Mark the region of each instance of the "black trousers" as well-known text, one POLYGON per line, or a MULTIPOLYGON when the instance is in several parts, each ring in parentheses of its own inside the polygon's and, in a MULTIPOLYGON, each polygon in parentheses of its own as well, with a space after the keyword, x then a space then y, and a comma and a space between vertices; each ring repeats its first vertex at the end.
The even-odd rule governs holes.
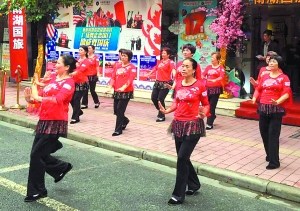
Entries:
MULTIPOLYGON (((94 103, 97 104, 99 103, 99 98, 95 90, 97 81, 92 78, 94 77, 89 77, 89 87, 94 103)), ((85 90, 83 94, 82 103, 82 105, 84 105, 88 106, 88 90, 85 90)))
POLYGON ((213 126, 214 120, 216 119, 216 115, 215 112, 218 101, 220 94, 211 94, 213 95, 208 95, 208 98, 210 106, 210 110, 211 116, 210 115, 207 119, 207 124, 211 126, 213 126))
POLYGON ((164 114, 159 111, 159 107, 158 102, 160 101, 163 107, 165 107, 165 99, 169 91, 169 89, 163 89, 153 88, 152 94, 151 95, 151 99, 154 105, 158 111, 158 116, 156 117, 163 118, 166 116, 164 114))
POLYGON ((127 123, 128 123, 129 119, 125 116, 125 112, 130 99, 114 99, 114 114, 116 115, 116 119, 115 132, 123 133, 122 132, 122 126, 127 123))
POLYGON ((68 163, 60 160, 50 155, 51 152, 57 147, 58 139, 50 139, 43 135, 36 135, 33 143, 31 152, 30 157, 30 161, 28 181, 27 188, 27 196, 38 194, 43 194, 47 191, 45 185, 45 172, 47 173, 55 179, 63 172, 67 169, 68 163))
POLYGON ((72 116, 71 119, 78 120, 79 120, 79 116, 83 113, 81 109, 81 100, 85 91, 86 90, 79 90, 81 91, 76 90, 73 95, 71 102, 70 102, 72 106, 73 110, 72 116))
POLYGON ((259 127, 261 136, 263 140, 264 147, 266 154, 266 155, 269 160, 270 165, 276 166, 280 165, 279 158, 279 139, 281 131, 282 118, 282 114, 273 114, 269 115, 260 115, 259 120, 259 127))
POLYGON ((177 156, 178 156, 177 161, 177 166, 176 181, 174 190, 172 194, 173 197, 180 201, 184 201, 186 188, 190 190, 197 190, 199 189, 201 185, 196 172, 190 160, 190 157, 196 145, 200 139, 200 135, 192 135, 188 136, 185 136, 181 138, 175 137, 175 141, 177 156))

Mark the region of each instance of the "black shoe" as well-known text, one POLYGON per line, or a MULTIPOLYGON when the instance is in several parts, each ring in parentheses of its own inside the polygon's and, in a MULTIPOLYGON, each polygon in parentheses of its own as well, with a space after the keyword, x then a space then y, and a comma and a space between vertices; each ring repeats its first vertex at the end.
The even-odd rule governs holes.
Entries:
POLYGON ((206 125, 206 130, 210 130, 213 129, 213 126, 210 125, 206 125))
POLYGON ((41 194, 37 194, 29 196, 26 196, 24 200, 24 202, 33 202, 39 199, 47 197, 47 191, 41 194))
POLYGON ((158 117, 156 120, 156 122, 161 122, 165 121, 165 117, 158 117))
POLYGON ((115 132, 111 135, 114 136, 118 136, 122 134, 122 132, 115 132))
POLYGON ((184 203, 182 201, 176 200, 176 199, 172 197, 168 202, 168 205, 173 205, 171 206, 175 205, 178 205, 184 203))
POLYGON ((266 167, 267 170, 271 170, 276 169, 280 167, 280 163, 279 165, 274 165, 270 164, 267 166, 266 167))
POLYGON ((184 193, 187 193, 185 194, 191 196, 196 194, 199 189, 195 190, 191 190, 193 189, 189 190, 188 190, 184 193))
POLYGON ((54 150, 53 149, 51 153, 55 153, 55 152, 63 147, 63 144, 59 141, 58 140, 56 148, 54 150))
POLYGON ((101 103, 96 103, 94 107, 97 108, 99 108, 100 104, 101 103))
POLYGON ((80 109, 79 116, 83 115, 83 111, 81 110, 80 109))
POLYGON ((62 180, 67 173, 73 168, 72 164, 68 163, 67 169, 57 177, 54 181, 56 183, 62 180))
POLYGON ((78 120, 72 120, 71 119, 70 124, 75 124, 79 122, 80 122, 79 118, 78 120))
POLYGON ((127 126, 130 121, 131 120, 127 119, 126 118, 125 123, 126 124, 122 125, 122 130, 125 130, 127 126))
POLYGON ((89 107, 86 105, 81 105, 81 109, 87 109, 89 107))

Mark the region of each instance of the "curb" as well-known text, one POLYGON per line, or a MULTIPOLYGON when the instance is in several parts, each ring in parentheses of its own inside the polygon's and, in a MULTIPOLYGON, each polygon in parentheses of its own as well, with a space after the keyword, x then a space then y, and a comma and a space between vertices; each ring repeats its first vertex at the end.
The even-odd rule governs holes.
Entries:
MULTIPOLYGON (((262 193, 267 194, 291 201, 300 203, 300 192, 298 188, 293 187, 263 179, 242 174, 228 170, 215 167, 197 162, 192 162, 199 176, 200 175, 206 177, 251 190, 262 193)), ((153 151, 127 145, 100 138, 96 138, 92 136, 70 130, 67 138, 72 140, 108 150, 131 156, 174 168, 176 168, 177 157, 153 151)), ((29 120, 25 118, 20 118, 19 115, 4 113, 6 112, 0 112, 0 121, 6 122, 24 127, 34 129, 36 124, 33 120, 29 120)))

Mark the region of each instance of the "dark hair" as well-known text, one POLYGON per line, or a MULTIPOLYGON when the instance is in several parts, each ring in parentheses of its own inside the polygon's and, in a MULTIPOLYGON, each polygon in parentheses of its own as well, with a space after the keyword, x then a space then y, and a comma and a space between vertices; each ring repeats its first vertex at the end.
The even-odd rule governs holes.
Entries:
POLYGON ((186 49, 190 50, 193 55, 196 51, 196 47, 193 45, 189 43, 182 46, 182 52, 185 48, 186 49))
POLYGON ((86 57, 88 57, 88 46, 84 45, 82 45, 78 48, 82 48, 86 53, 86 57))
POLYGON ((273 34, 272 30, 268 30, 268 29, 264 31, 263 34, 265 34, 269 36, 271 36, 273 34))
POLYGON ((272 56, 270 57, 270 61, 273 59, 277 61, 278 63, 278 67, 283 70, 285 63, 284 65, 284 61, 282 57, 277 55, 276 56, 272 56))
POLYGON ((219 62, 221 58, 221 56, 220 52, 215 52, 211 53, 211 56, 216 55, 216 58, 219 62))
POLYGON ((171 53, 172 53, 170 48, 168 47, 163 47, 161 51, 161 52, 164 51, 168 54, 166 55, 171 55, 171 53))
POLYGON ((187 58, 182 61, 184 61, 188 60, 189 61, 193 64, 192 65, 193 70, 197 71, 196 70, 198 65, 196 61, 197 60, 195 60, 192 58, 187 58))
POLYGON ((125 50, 127 49, 122 48, 121 49, 120 48, 118 52, 121 53, 125 50))
POLYGON ((68 72, 71 73, 75 70, 73 69, 76 69, 76 62, 77 62, 73 56, 69 54, 64 54, 62 55, 61 56, 61 57, 63 61, 63 63, 65 66, 69 66, 69 68, 68 72))
POLYGON ((93 45, 88 45, 89 48, 89 46, 92 47, 93 50, 95 50, 95 46, 93 45))
POLYGON ((128 61, 132 61, 131 60, 133 56, 133 54, 131 50, 125 49, 122 51, 122 54, 124 54, 128 56, 128 61))

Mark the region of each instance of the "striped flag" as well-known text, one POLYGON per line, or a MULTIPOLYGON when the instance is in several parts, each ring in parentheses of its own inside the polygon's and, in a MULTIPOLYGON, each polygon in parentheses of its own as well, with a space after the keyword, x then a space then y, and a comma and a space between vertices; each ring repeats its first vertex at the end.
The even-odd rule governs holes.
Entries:
POLYGON ((80 22, 84 22, 85 18, 86 20, 86 15, 85 11, 78 9, 80 8, 75 8, 74 6, 73 11, 73 25, 76 25, 80 22))
POLYGON ((54 36, 55 32, 55 30, 56 30, 53 24, 47 24, 47 29, 46 27, 47 35, 51 40, 54 36))

